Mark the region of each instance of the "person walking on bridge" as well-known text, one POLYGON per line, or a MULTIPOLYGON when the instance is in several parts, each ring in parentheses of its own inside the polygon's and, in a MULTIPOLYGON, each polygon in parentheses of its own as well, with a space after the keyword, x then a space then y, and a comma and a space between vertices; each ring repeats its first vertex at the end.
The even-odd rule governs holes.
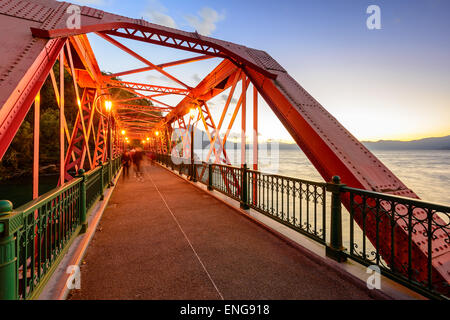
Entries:
POLYGON ((130 153, 126 150, 123 154, 122 157, 123 175, 123 180, 124 180, 129 177, 129 168, 131 164, 131 157, 130 153))
POLYGON ((143 153, 141 148, 136 148, 134 153, 132 153, 132 158, 134 166, 136 177, 139 179, 137 180, 142 180, 143 178, 143 174, 141 169, 141 165, 143 158, 143 153))

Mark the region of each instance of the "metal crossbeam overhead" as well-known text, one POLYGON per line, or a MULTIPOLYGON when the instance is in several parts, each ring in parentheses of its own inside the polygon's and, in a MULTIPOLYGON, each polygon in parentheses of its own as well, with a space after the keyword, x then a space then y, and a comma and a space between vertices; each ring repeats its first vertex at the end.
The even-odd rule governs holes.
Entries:
POLYGON ((136 114, 141 114, 146 115, 153 118, 156 118, 160 119, 164 117, 156 115, 155 115, 151 113, 143 111, 138 110, 134 111, 125 111, 125 113, 123 109, 118 109, 117 112, 118 112, 118 116, 120 117, 124 115, 132 116, 136 116, 136 114))
POLYGON ((139 97, 141 98, 139 99, 146 99, 158 104, 162 105, 167 108, 174 109, 174 107, 170 105, 160 101, 154 98, 154 96, 147 96, 140 93, 139 92, 132 89, 126 88, 122 88, 122 89, 134 94, 135 95, 139 97))
POLYGON ((155 65, 132 50, 128 48, 116 40, 103 33, 98 33, 96 34, 129 54, 144 63, 153 68, 171 80, 175 81, 176 82, 184 87, 188 89, 190 89, 190 87, 185 84, 156 65, 155 65))
POLYGON ((162 107, 154 106, 146 106, 136 105, 117 103, 118 110, 127 110, 146 111, 153 111, 168 112, 172 110, 173 108, 162 107))
POLYGON ((108 85, 112 88, 125 88, 142 91, 154 92, 166 94, 172 94, 187 95, 191 92, 188 90, 179 88, 169 87, 154 85, 139 83, 130 82, 122 81, 115 81, 109 80, 108 85))
MULTIPOLYGON (((157 138, 161 150, 168 152, 166 146, 170 144, 170 133, 176 121, 185 132, 189 127, 182 119, 194 107, 199 109, 196 124, 201 121, 207 130, 211 145, 208 157, 227 155, 223 149, 239 110, 242 116, 241 127, 245 133, 246 92, 249 85, 263 98, 324 179, 329 182, 337 174, 347 186, 367 190, 414 198, 419 198, 374 155, 365 147, 290 76, 286 70, 265 52, 228 42, 153 24, 140 19, 129 18, 83 6, 80 29, 69 29, 66 24, 70 3, 51 0, 11 0, 4 6, 0 6, 0 26, 7 31, 0 34, 2 63, 0 67, 0 160, 5 153, 34 102, 45 80, 50 75, 57 99, 60 116, 61 184, 72 178, 76 169, 93 168, 119 151, 118 132, 122 126, 140 135, 147 134, 157 138), (101 72, 87 37, 87 33, 94 33, 144 63, 147 67, 104 76, 101 72), (180 85, 182 89, 157 87, 151 83, 135 84, 120 81, 120 88, 136 95, 136 98, 124 99, 114 106, 110 116, 106 116, 102 107, 111 96, 109 84, 112 76, 131 74, 155 70, 180 85), (199 54, 203 56, 156 65, 115 39, 124 38, 199 54), (166 71, 167 67, 204 60, 212 57, 224 59, 193 89, 166 71), (157 104, 145 110, 168 113, 155 122, 130 118, 123 122, 119 109, 134 108, 121 103, 145 98, 157 104), (77 97, 77 117, 74 123, 67 123, 64 79, 56 79, 51 70, 59 58, 61 75, 66 70, 71 76, 73 89, 77 97), (218 121, 214 120, 208 106, 208 101, 229 89, 230 93, 218 121), (222 140, 219 131, 226 125, 224 119, 238 82, 243 86, 243 91, 222 140), (155 98, 170 94, 186 95, 175 107, 155 98), (40 13, 20 9, 23 5, 39 3, 40 13), (152 91, 155 95, 145 96, 139 90, 152 91)), ((430 249, 423 246, 426 236, 420 227, 409 239, 402 220, 396 221, 395 247, 390 245, 387 219, 379 225, 373 220, 365 221, 360 213, 353 218, 361 226, 369 224, 367 236, 373 244, 381 242, 379 252, 388 265, 396 255, 395 267, 401 270, 411 256, 418 270, 417 281, 423 281, 428 275, 422 267, 433 258, 433 283, 449 283, 450 248, 446 242, 449 236, 439 229, 430 249), (380 239, 375 231, 379 226, 382 230, 380 239)), ((352 200, 344 195, 341 202, 350 210, 352 200)), ((425 212, 419 210, 412 213, 417 218, 426 216, 425 212)), ((183 143, 187 144, 190 139, 186 133, 183 143)), ((385 211, 389 213, 389 206, 382 204, 385 211)), ((445 224, 439 217, 435 222, 445 224)))
MULTIPOLYGON (((164 69, 164 68, 176 66, 192 62, 210 59, 216 57, 205 55, 201 55, 203 56, 198 56, 196 57, 179 60, 162 64, 157 65, 158 68, 164 69)), ((114 78, 132 74, 155 70, 155 68, 154 68, 150 66, 150 67, 139 68, 112 74, 107 76, 110 78, 114 78)))

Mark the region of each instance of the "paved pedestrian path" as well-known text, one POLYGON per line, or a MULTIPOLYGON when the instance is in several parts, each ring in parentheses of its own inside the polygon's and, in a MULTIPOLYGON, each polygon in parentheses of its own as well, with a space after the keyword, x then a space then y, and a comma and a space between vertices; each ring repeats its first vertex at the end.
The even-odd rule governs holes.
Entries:
POLYGON ((315 262, 301 252, 215 198, 161 167, 145 165, 143 181, 137 180, 130 169, 130 177, 126 180, 120 179, 88 250, 81 268, 81 290, 72 291, 69 299, 370 299, 369 292, 341 278, 337 273, 315 262))

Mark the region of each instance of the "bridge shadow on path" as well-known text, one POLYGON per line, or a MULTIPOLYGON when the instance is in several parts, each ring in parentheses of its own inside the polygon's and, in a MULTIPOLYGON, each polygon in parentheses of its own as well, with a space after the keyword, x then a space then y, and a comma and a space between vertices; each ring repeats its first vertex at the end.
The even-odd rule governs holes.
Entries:
POLYGON ((316 263, 299 251, 205 192, 158 166, 145 165, 143 181, 138 181, 130 169, 130 178, 124 181, 121 177, 89 247, 81 267, 81 289, 72 291, 68 299, 265 299, 371 299, 369 292, 343 279, 336 273, 316 263))

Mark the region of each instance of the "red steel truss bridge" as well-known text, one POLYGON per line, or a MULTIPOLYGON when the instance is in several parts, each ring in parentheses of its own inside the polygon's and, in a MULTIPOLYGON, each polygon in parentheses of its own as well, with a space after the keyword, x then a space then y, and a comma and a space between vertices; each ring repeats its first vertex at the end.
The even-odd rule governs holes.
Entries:
MULTIPOLYGON (((172 137, 175 131, 181 132, 182 156, 190 157, 191 139, 188 128, 202 124, 210 142, 208 157, 217 165, 230 165, 224 146, 234 125, 240 127, 242 146, 247 141, 246 112, 248 107, 253 108, 253 170, 258 170, 258 96, 265 101, 326 182, 338 175, 347 187, 393 196, 415 199, 420 198, 348 131, 277 62, 266 52, 214 38, 157 25, 141 19, 134 19, 84 6, 80 7, 80 28, 67 28, 67 22, 72 14, 70 3, 50 0, 0 0, 1 45, 0 50, 0 160, 4 156, 30 109, 34 109, 35 119, 34 169, 39 167, 39 123, 40 91, 47 78, 51 81, 60 113, 59 131, 60 149, 60 188, 77 178, 76 173, 83 169, 87 172, 120 155, 125 144, 122 130, 131 139, 147 139, 150 150, 160 155, 170 155, 175 142, 172 137), (95 34, 146 66, 109 75, 102 73, 97 62, 102 57, 95 55, 86 34, 95 34), (156 45, 187 52, 193 57, 157 64, 125 45, 130 40, 150 45, 156 45), (171 73, 178 66, 208 60, 220 58, 220 63, 193 88, 171 73), (123 81, 119 77, 149 71, 157 72, 171 82, 174 86, 160 86, 153 83, 139 83, 123 81), (216 120, 210 110, 209 101, 222 94, 228 94, 220 108, 220 117, 216 120), (65 98, 68 84, 64 82, 64 73, 68 73, 73 81, 69 86, 75 93, 77 102, 68 104, 65 98), (77 105, 77 116, 71 124, 65 116, 66 105, 77 105), (113 90, 124 90, 131 94, 130 98, 114 100, 113 90), (183 97, 175 106, 163 101, 160 98, 174 95, 183 97), (239 113, 242 119, 240 125, 235 121, 239 113), (139 105, 138 100, 148 101, 148 105, 139 105), (225 121, 227 114, 232 114, 231 119, 225 121)), ((428 280, 437 286, 450 281, 450 255, 448 222, 424 209, 412 209, 406 205, 400 205, 394 209, 388 201, 372 202, 372 207, 381 207, 386 214, 382 218, 364 214, 369 206, 352 207, 354 200, 348 192, 341 195, 342 204, 350 211, 355 222, 365 230, 365 235, 378 251, 387 265, 406 274, 415 270, 417 282, 428 280), (404 218, 390 219, 389 212, 398 212, 404 218), (419 221, 411 232, 407 219, 419 221), (431 229, 433 234, 432 242, 428 241, 431 229)), ((236 188, 238 194, 242 191, 237 176, 232 174, 225 179, 225 190, 236 188)), ((37 176, 35 169, 33 195, 38 199, 37 176)), ((207 175, 205 167, 199 174, 207 175)))

